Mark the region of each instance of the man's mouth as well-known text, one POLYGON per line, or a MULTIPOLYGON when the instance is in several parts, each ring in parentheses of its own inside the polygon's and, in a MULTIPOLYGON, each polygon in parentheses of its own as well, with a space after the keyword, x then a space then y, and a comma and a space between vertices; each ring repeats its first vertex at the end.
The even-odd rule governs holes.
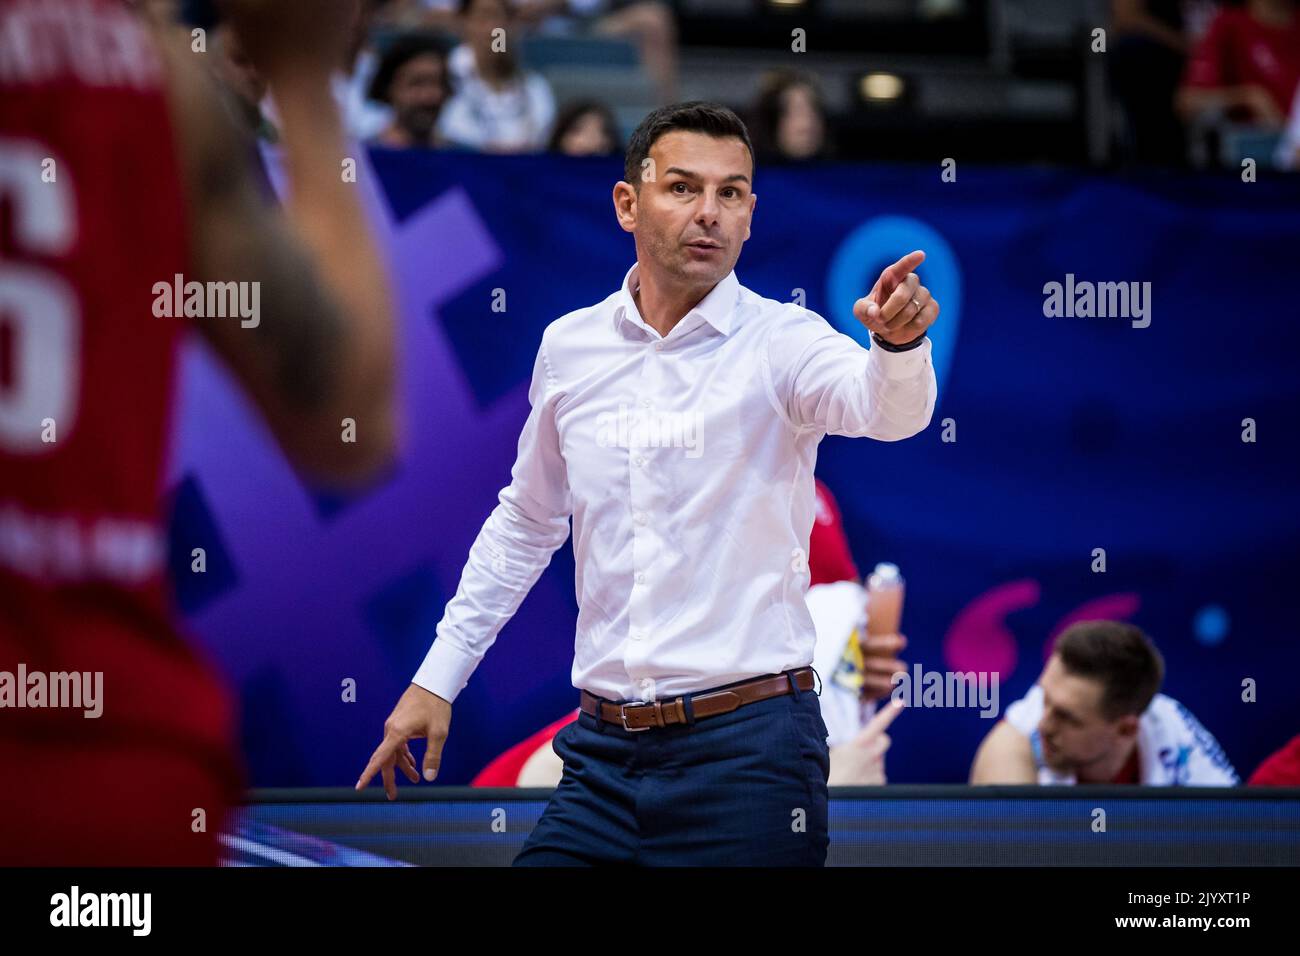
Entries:
POLYGON ((717 252, 722 248, 720 244, 710 240, 696 240, 687 244, 687 248, 699 253, 705 255, 717 252))

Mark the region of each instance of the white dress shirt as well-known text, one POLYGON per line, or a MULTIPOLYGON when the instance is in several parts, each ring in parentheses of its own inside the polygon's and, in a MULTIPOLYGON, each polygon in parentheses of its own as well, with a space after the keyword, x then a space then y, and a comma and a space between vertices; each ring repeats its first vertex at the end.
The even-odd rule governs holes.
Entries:
POLYGON ((473 544, 462 577, 413 682, 452 702, 568 534, 572 517, 578 613, 572 679, 574 686, 610 700, 655 700, 808 665, 813 661, 816 632, 803 596, 809 585, 807 557, 815 507, 813 474, 818 444, 826 433, 894 442, 927 427, 938 395, 929 342, 901 354, 862 346, 806 308, 758 296, 730 273, 663 337, 643 321, 633 298, 639 266, 632 266, 620 290, 598 304, 557 318, 543 333, 529 392, 531 410, 520 437, 512 478, 473 544))

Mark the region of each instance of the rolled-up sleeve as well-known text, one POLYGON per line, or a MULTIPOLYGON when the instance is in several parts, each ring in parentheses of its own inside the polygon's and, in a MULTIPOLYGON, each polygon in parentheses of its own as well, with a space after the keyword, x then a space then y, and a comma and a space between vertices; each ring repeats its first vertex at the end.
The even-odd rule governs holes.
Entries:
POLYGON ((511 483, 500 492, 499 500, 472 545, 456 591, 436 629, 436 637, 412 682, 451 702, 459 694, 507 621, 512 617, 557 550, 568 537, 572 501, 555 420, 556 388, 548 362, 545 335, 538 351, 529 392, 530 413, 521 432, 511 483))
POLYGON ((795 429, 820 429, 830 434, 894 441, 913 436, 929 425, 937 399, 937 381, 931 359, 931 341, 927 338, 921 346, 905 352, 892 352, 878 347, 864 348, 854 339, 832 328, 823 318, 808 310, 797 310, 774 323, 764 355, 768 384, 778 408, 795 429))

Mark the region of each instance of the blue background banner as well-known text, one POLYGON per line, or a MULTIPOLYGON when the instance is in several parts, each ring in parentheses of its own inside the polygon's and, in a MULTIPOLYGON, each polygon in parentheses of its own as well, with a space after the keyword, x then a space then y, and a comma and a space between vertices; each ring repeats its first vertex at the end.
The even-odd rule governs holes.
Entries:
MULTIPOLYGON (((933 336, 940 402, 929 430, 900 443, 826 438, 817 471, 838 497, 859 566, 894 560, 908 579, 905 658, 926 668, 999 671, 1003 710, 1035 681, 1053 637, 1073 619, 1101 616, 1129 619, 1151 634, 1167 660, 1165 692, 1183 701, 1220 740, 1242 777, 1300 729, 1297 447, 1300 335, 1296 292, 1300 183, 1154 173, 1126 179, 1044 169, 960 167, 956 182, 944 183, 935 167, 837 165, 757 171, 754 229, 735 270, 742 284, 768 297, 802 301, 847 333, 862 336, 849 308, 888 263, 916 247, 929 254, 920 272, 944 308, 933 336), (1074 281, 1151 283, 1150 327, 1134 328, 1128 318, 1046 318, 1044 284, 1074 281), (1092 572, 1095 548, 1106 549, 1106 573, 1092 572), (1257 442, 1242 442, 1245 418, 1256 421, 1257 442), (1242 702, 1245 680, 1257 682, 1257 702, 1242 702)), ((186 353, 173 477, 172 564, 180 613, 239 690, 251 783, 262 786, 351 785, 382 735, 382 723, 424 655, 477 532, 509 478, 535 353, 546 323, 614 292, 636 255, 614 218, 611 194, 621 161, 374 151, 361 172, 401 300, 400 375, 406 442, 395 470, 364 493, 328 496, 301 485, 228 375, 197 340, 186 353), (190 571, 192 548, 207 549, 207 572, 190 571), (356 681, 356 702, 344 700, 345 681, 356 681)), ((572 551, 564 546, 457 700, 439 781, 465 783, 493 756, 577 706, 569 680, 576 615, 572 551)), ((892 727, 891 782, 964 782, 977 743, 993 723, 971 709, 906 712, 892 727)))

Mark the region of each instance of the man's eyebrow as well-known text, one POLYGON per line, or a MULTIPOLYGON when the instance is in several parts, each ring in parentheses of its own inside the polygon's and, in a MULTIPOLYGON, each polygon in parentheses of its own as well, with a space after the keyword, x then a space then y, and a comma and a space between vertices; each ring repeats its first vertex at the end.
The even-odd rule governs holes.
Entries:
POLYGON ((1044 705, 1055 710, 1065 719, 1072 722, 1077 722, 1078 718, 1073 712, 1066 708, 1055 705, 1044 694, 1044 705))
MULTIPOLYGON (((665 170, 665 175, 675 173, 687 178, 696 179, 701 179, 700 174, 678 167, 673 166, 665 170)), ((742 174, 736 173, 724 178, 723 182, 742 181, 748 184, 750 183, 749 177, 742 174)))

